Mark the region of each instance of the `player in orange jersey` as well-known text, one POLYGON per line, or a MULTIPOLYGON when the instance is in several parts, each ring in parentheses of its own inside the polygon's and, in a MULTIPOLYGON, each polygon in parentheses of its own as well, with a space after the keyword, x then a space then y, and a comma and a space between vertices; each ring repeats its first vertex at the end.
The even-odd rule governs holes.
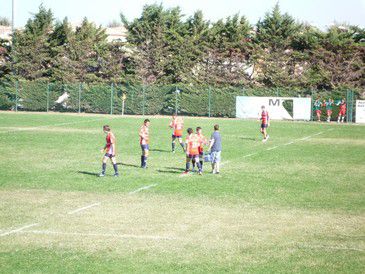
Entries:
POLYGON ((172 117, 172 120, 168 126, 174 130, 172 136, 172 152, 175 153, 175 141, 177 138, 182 148, 184 149, 184 144, 182 138, 184 122, 182 117, 178 117, 175 113, 172 117))
MULTIPOLYGON (((196 134, 199 138, 199 145, 198 149, 199 153, 199 162, 201 166, 202 171, 203 169, 203 157, 204 151, 203 146, 208 144, 208 142, 207 138, 203 135, 201 127, 197 127, 196 130, 196 134)), ((193 170, 194 172, 196 162, 195 162, 194 158, 192 162, 193 166, 193 170)))
POLYGON ((140 145, 142 150, 141 161, 141 168, 147 168, 147 160, 149 153, 149 129, 150 121, 149 119, 145 119, 143 124, 140 129, 139 133, 140 141, 140 145))
POLYGON ((100 177, 104 177, 105 175, 106 167, 106 163, 108 159, 110 159, 113 165, 115 173, 114 176, 117 177, 119 176, 118 169, 118 168, 115 157, 116 151, 116 139, 109 126, 104 124, 103 129, 103 130, 106 135, 106 144, 102 150, 101 151, 101 152, 105 152, 104 156, 102 160, 102 171, 99 175, 100 177))
POLYGON ((187 133, 188 131, 188 135, 186 139, 186 150, 185 148, 186 154, 186 168, 183 174, 188 174, 188 173, 190 169, 190 161, 195 160, 196 163, 198 168, 198 174, 202 176, 201 164, 200 166, 199 159, 199 154, 200 138, 196 135, 198 134, 194 134, 192 129, 188 127, 187 133))

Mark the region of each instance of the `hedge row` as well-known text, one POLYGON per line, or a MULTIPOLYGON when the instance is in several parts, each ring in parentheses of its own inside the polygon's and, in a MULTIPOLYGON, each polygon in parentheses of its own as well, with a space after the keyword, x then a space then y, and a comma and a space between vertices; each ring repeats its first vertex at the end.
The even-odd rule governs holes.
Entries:
POLYGON ((17 110, 38 111, 58 111, 98 113, 109 113, 118 114, 122 113, 122 95, 126 95, 124 114, 174 114, 176 105, 179 113, 184 115, 222 117, 235 117, 235 96, 259 96, 318 97, 325 99, 331 97, 337 99, 344 97, 346 90, 331 91, 303 91, 284 89, 278 89, 233 87, 223 87, 180 85, 153 86, 131 85, 127 84, 119 85, 96 84, 92 85, 77 83, 49 83, 42 81, 20 81, 16 83, 0 83, 0 109, 15 109, 17 104, 17 110), (55 102, 67 94, 68 98, 60 103, 55 102))

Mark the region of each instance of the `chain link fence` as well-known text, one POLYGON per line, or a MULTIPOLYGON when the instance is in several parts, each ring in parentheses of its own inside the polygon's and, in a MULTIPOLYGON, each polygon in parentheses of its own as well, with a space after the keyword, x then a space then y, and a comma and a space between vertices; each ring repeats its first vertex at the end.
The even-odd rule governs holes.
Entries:
MULTIPOLYGON (((355 102, 356 98, 360 98, 359 94, 348 90, 322 91, 258 88, 249 88, 241 86, 219 87, 204 85, 166 85, 162 86, 153 85, 111 84, 60 83, 49 83, 45 81, 19 81, 15 82, 0 82, 0 109, 19 111, 43 111, 97 113, 114 114, 147 115, 170 115, 174 113, 192 116, 223 117, 235 117, 236 107, 236 96, 262 96, 285 97, 312 97, 312 104, 315 99, 327 100, 331 98, 335 100, 347 99, 348 105, 348 121, 354 121, 355 102)), ((338 113, 338 106, 334 106, 332 117, 336 118, 338 113)))

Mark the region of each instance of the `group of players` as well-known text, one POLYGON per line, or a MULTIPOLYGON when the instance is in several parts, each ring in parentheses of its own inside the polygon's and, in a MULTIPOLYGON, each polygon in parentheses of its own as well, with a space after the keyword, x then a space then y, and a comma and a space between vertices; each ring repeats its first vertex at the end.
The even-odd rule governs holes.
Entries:
MULTIPOLYGON (((203 135, 201 127, 197 127, 195 133, 192 128, 187 128, 187 136, 185 142, 183 140, 183 133, 184 123, 183 118, 173 114, 169 127, 173 129, 171 144, 171 149, 172 153, 175 153, 176 145, 177 140, 186 155, 186 166, 183 174, 188 174, 190 171, 190 164, 192 164, 192 171, 195 171, 195 167, 197 167, 197 174, 202 175, 204 159, 204 146, 208 146, 209 156, 209 160, 212 165, 212 174, 219 174, 220 170, 221 146, 221 137, 219 131, 219 125, 214 125, 214 132, 209 140, 203 135)), ((116 140, 115 136, 108 125, 104 125, 103 130, 106 135, 106 146, 100 151, 105 152, 102 162, 102 171, 99 175, 101 178, 105 176, 107 159, 111 159, 115 173, 114 176, 119 176, 118 167, 115 156, 116 152, 116 140)), ((139 131, 139 141, 142 152, 140 168, 147 168, 147 162, 150 148, 149 145, 149 131, 150 121, 149 119, 145 119, 139 131)))
POLYGON ((319 123, 321 120, 322 107, 325 107, 326 109, 327 118, 326 121, 329 122, 331 121, 332 111, 333 111, 333 107, 335 104, 339 106, 339 111, 338 115, 337 120, 338 123, 342 122, 343 123, 345 119, 346 115, 346 103, 345 99, 340 100, 336 103, 331 98, 326 101, 326 100, 321 101, 320 98, 317 98, 314 103, 314 110, 316 114, 317 120, 319 123))

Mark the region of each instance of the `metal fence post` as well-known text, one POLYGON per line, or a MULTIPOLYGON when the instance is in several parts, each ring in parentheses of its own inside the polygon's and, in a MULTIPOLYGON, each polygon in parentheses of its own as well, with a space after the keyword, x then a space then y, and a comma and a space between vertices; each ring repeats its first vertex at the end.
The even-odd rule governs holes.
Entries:
POLYGON ((143 107, 142 112, 143 117, 145 114, 145 87, 143 84, 143 104, 142 109, 143 107))
POLYGON ((175 115, 179 114, 178 113, 178 90, 176 86, 175 88, 175 115))
POLYGON ((47 112, 49 112, 49 100, 50 88, 50 84, 48 81, 47 86, 47 112))
POLYGON ((353 91, 349 90, 348 89, 346 96, 346 102, 347 106, 346 111, 347 122, 352 122, 353 120, 353 91))
POLYGON ((15 85, 15 96, 16 94, 15 101, 15 110, 17 113, 18 107, 18 87, 19 85, 18 80, 16 80, 15 85))
POLYGON ((209 85, 208 94, 208 117, 211 117, 211 88, 209 85))
POLYGON ((78 113, 81 113, 81 95, 82 87, 82 83, 83 82, 79 83, 79 92, 78 96, 79 94, 78 103, 78 113))
POLYGON ((111 83, 111 91, 110 106, 110 115, 114 114, 113 113, 113 99, 114 89, 114 85, 115 84, 111 83))

